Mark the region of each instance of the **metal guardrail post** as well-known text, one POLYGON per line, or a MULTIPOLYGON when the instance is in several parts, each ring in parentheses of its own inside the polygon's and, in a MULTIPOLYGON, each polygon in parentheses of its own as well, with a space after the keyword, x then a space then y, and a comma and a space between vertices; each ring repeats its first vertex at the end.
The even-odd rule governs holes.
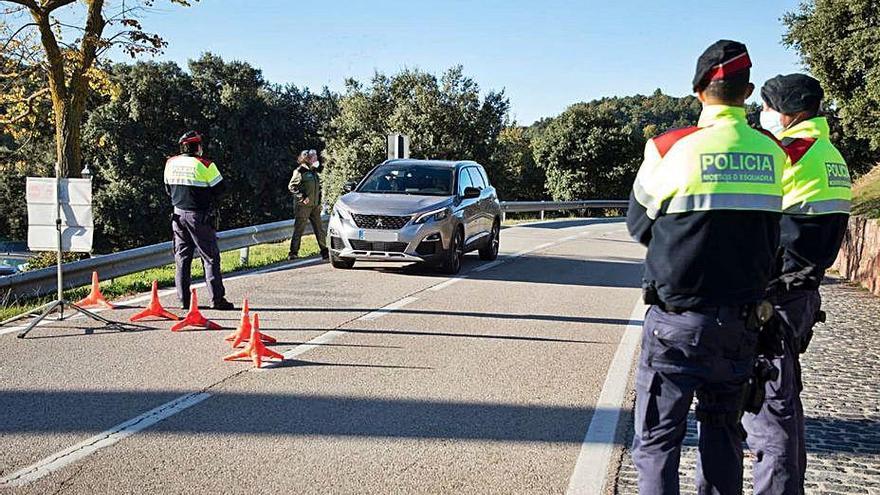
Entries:
POLYGON ((246 247, 241 248, 239 252, 239 264, 242 266, 247 266, 249 262, 249 246, 244 246, 246 247))

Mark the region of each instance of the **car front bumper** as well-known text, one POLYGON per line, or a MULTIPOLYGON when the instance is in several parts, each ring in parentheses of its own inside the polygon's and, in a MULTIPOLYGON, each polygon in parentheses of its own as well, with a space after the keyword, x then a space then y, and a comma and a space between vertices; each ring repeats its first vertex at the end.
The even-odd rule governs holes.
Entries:
POLYGON ((429 262, 438 260, 444 257, 448 248, 454 227, 449 217, 442 221, 430 221, 420 224, 407 223, 403 228, 396 230, 363 229, 357 226, 352 219, 335 214, 331 216, 328 228, 328 246, 335 255, 342 258, 361 260, 396 262, 429 262))

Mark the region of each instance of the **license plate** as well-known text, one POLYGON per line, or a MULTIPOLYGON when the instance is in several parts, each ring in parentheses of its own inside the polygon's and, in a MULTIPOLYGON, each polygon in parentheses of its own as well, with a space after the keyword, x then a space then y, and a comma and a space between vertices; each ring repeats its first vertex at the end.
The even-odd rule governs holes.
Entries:
POLYGON ((393 232, 377 230, 372 230, 360 229, 358 232, 358 239, 360 240, 378 242, 398 242, 398 232, 393 232))

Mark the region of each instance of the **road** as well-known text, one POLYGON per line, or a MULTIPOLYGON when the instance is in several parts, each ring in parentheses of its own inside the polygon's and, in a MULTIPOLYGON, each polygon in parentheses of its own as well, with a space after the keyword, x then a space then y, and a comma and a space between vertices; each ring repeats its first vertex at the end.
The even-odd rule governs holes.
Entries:
MULTIPOLYGON (((602 440, 603 418, 616 418, 613 388, 625 385, 634 348, 631 322, 639 310, 639 283, 644 250, 628 238, 620 220, 578 220, 535 223, 503 230, 500 260, 490 264, 468 254, 461 276, 451 278, 413 267, 359 263, 354 270, 336 270, 321 262, 233 278, 227 281, 228 296, 237 303, 249 296, 253 313, 259 313, 263 330, 280 341, 274 348, 289 357, 281 366, 255 371, 247 364, 221 361, 230 350, 222 337, 230 330, 171 333, 164 322, 138 332, 85 331, 71 326, 94 326, 84 319, 37 328, 26 341, 0 334, 0 479, 0 493, 565 493, 576 481, 601 484, 607 467, 593 454, 615 440, 602 440)), ((205 311, 206 316, 231 329, 237 324, 239 313, 205 311)), ((123 320, 138 311, 134 307, 102 313, 123 320)), ((162 300, 173 309, 173 295, 162 300)))

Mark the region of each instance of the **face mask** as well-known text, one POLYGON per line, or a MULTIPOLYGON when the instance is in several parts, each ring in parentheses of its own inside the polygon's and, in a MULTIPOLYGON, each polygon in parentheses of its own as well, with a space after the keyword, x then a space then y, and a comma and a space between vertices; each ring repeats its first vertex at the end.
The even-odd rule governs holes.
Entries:
POLYGON ((320 162, 318 161, 316 161, 312 163, 312 168, 314 169, 318 169, 320 166, 320 162))
POLYGON ((785 125, 784 127, 781 121, 782 116, 780 113, 773 110, 768 110, 760 112, 760 124, 762 128, 777 136, 785 130, 785 125))

